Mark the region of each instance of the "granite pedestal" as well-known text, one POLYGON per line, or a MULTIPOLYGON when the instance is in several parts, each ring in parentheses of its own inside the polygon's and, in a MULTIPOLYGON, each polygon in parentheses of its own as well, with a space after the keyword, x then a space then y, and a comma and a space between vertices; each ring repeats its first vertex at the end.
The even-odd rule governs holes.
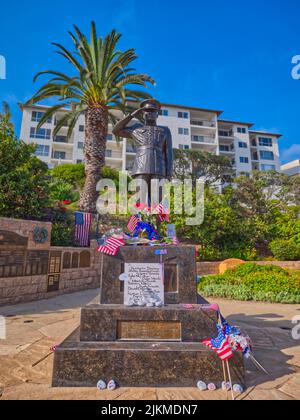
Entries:
MULTIPOLYGON (((159 262, 161 258, 154 254, 157 247, 122 247, 116 258, 104 256, 103 273, 101 284, 100 305, 91 305, 82 309, 80 327, 56 350, 54 358, 53 386, 80 387, 95 387, 99 379, 107 381, 114 379, 121 387, 195 387, 198 380, 219 382, 223 380, 222 364, 218 356, 200 343, 205 338, 216 335, 217 313, 202 305, 197 304, 195 247, 179 247, 166 247, 168 253, 163 258, 165 265, 165 299, 167 303, 163 308, 126 307, 122 304, 124 292, 118 276, 124 271, 124 263, 159 262), (194 304, 188 309, 184 304, 194 304)), ((236 355, 231 361, 233 380, 243 384, 244 372, 242 357, 236 355)))

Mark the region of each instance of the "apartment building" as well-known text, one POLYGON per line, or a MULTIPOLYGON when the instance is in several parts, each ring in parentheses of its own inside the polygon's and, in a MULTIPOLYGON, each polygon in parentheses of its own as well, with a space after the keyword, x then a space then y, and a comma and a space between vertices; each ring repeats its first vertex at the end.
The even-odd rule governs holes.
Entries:
POLYGON ((281 166, 281 171, 286 174, 290 176, 300 176, 300 159, 297 159, 297 160, 290 162, 281 166))
MULTIPOLYGON (((163 104, 157 124, 169 127, 172 133, 174 148, 206 151, 217 155, 229 157, 237 175, 243 174, 250 175, 253 170, 259 170, 263 171, 274 170, 280 171, 280 165, 278 141, 281 135, 272 133, 255 131, 251 130, 253 124, 245 122, 221 120, 222 111, 168 104, 163 104)), ((36 127, 47 107, 38 105, 30 107, 22 106, 22 121, 20 138, 27 143, 37 143, 36 155, 47 164, 50 168, 63 163, 78 163, 84 161, 85 123, 84 115, 80 116, 70 138, 67 138, 68 126, 63 127, 55 137, 53 131, 57 122, 64 116, 64 110, 57 112, 54 118, 48 120, 40 130, 36 127)), ((107 139, 106 164, 116 169, 130 171, 133 166, 135 155, 135 145, 125 139, 118 143, 112 134, 112 126, 110 126, 107 139)))

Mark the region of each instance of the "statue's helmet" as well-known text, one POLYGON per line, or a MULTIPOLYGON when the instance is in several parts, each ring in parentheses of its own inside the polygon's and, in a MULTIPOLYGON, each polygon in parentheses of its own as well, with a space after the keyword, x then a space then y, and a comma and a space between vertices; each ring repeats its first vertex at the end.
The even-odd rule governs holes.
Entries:
POLYGON ((150 112, 159 112, 161 108, 161 105, 157 100, 153 99, 148 99, 144 101, 143 101, 140 106, 142 109, 143 107, 145 112, 149 111, 150 112))

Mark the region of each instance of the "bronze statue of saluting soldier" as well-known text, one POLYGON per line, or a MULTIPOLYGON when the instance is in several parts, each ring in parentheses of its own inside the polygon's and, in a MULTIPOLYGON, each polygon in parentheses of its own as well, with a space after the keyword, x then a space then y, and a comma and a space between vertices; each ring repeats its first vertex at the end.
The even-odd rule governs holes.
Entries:
POLYGON ((157 121, 161 107, 160 103, 153 99, 149 99, 142 102, 139 109, 134 111, 115 126, 113 130, 114 135, 132 140, 136 146, 137 150, 132 175, 133 179, 145 181, 148 187, 148 199, 151 198, 151 181, 154 180, 158 181, 166 179, 171 179, 173 170, 173 155, 171 131, 168 127, 158 126, 157 121), (130 125, 130 122, 142 114, 145 122, 145 124, 137 123, 130 125))

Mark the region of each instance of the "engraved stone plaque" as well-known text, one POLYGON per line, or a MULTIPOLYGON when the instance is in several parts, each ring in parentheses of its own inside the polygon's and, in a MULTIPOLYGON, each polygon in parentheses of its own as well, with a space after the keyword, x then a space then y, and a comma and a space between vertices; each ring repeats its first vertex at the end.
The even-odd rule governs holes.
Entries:
POLYGON ((181 323, 178 321, 118 321, 118 329, 117 334, 118 340, 129 341, 181 341, 181 323))
POLYGON ((125 282, 124 293, 124 304, 127 306, 160 306, 164 305, 164 295, 163 272, 162 264, 152 263, 129 263, 125 265, 125 272, 129 279, 125 282))

